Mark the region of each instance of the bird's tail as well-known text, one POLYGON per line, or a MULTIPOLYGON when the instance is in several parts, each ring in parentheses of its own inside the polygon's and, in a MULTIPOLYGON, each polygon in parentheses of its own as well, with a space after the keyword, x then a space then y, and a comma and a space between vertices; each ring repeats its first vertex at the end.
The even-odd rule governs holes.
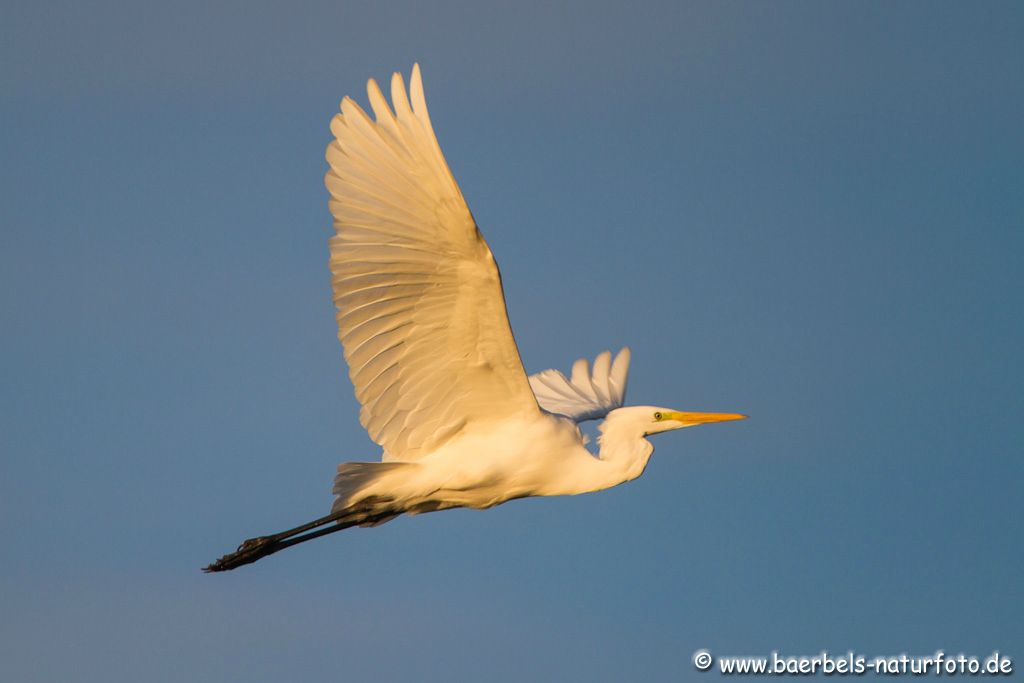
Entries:
MULTIPOLYGON (((346 462, 338 466, 333 489, 335 499, 332 509, 332 515, 354 507, 365 508, 373 508, 388 507, 394 500, 384 492, 391 492, 392 486, 376 486, 384 483, 383 480, 410 468, 418 467, 417 463, 399 462, 346 462)), ((385 519, 372 524, 381 524, 389 520, 385 519)))

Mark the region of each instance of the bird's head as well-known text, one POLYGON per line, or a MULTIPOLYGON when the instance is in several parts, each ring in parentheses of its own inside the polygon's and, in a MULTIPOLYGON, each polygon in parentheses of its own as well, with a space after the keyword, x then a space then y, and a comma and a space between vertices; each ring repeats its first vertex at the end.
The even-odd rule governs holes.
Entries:
POLYGON ((627 422, 634 427, 639 427, 645 437, 654 434, 697 425, 743 419, 748 416, 735 413, 720 413, 679 411, 667 408, 652 406, 631 406, 613 411, 608 417, 627 422))

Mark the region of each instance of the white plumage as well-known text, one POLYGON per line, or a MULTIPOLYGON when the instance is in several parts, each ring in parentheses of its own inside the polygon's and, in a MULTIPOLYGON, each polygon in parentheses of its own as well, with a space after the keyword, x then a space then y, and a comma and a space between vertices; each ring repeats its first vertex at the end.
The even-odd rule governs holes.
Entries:
POLYGON ((446 441, 469 422, 497 413, 529 413, 537 410, 508 322, 497 266, 445 162, 430 123, 417 66, 411 80, 412 107, 399 74, 392 77, 393 114, 373 80, 368 87, 375 123, 348 97, 330 125, 336 138, 326 150, 330 169, 325 178, 337 234, 330 239, 331 267, 340 336, 361 410, 360 419, 372 438, 383 447, 385 460, 416 460, 446 441))
POLYGON ((573 365, 570 379, 558 370, 550 369, 530 376, 529 381, 538 403, 546 411, 567 417, 577 422, 602 418, 611 411, 622 406, 624 402, 631 354, 629 348, 623 348, 612 363, 610 352, 606 351, 596 356, 592 371, 586 358, 578 359, 573 365))
POLYGON ((583 493, 607 488, 640 476, 654 448, 645 436, 697 424, 743 418, 738 414, 681 412, 651 406, 623 407, 630 359, 630 349, 597 355, 592 369, 586 359, 576 361, 568 378, 556 369, 526 376, 508 321, 498 267, 444 159, 429 119, 418 65, 413 68, 408 95, 399 73, 391 77, 391 107, 373 79, 367 85, 373 119, 347 96, 330 125, 335 138, 328 147, 326 184, 336 233, 330 240, 330 264, 340 338, 361 410, 359 420, 383 450, 380 462, 342 463, 335 481, 332 514, 291 530, 250 540, 206 569, 213 571, 232 569, 292 545, 354 525, 372 526, 399 516, 456 507, 486 508, 519 497, 583 493), (577 422, 601 418, 598 454, 589 452, 577 422))

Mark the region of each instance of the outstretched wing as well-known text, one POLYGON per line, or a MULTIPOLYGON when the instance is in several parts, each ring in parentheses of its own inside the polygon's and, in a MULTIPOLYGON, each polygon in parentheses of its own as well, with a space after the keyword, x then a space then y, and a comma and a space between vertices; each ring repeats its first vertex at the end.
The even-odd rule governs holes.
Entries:
POLYGON ((357 398, 363 406, 359 418, 371 437, 384 448, 384 460, 415 460, 445 442, 474 420, 537 409, 508 321, 498 268, 448 168, 432 128, 425 103, 418 64, 410 79, 411 104, 401 74, 394 73, 391 83, 392 111, 375 81, 369 80, 368 93, 375 121, 346 96, 330 127, 336 139, 327 147, 329 204, 337 234, 330 239, 330 259, 339 333, 357 398))
POLYGON ((539 405, 548 412, 566 416, 577 422, 603 418, 611 411, 623 405, 627 385, 628 371, 631 355, 628 347, 623 347, 612 362, 610 352, 606 351, 598 355, 591 370, 587 359, 581 358, 574 363, 570 379, 558 370, 551 369, 529 376, 529 382, 539 405))

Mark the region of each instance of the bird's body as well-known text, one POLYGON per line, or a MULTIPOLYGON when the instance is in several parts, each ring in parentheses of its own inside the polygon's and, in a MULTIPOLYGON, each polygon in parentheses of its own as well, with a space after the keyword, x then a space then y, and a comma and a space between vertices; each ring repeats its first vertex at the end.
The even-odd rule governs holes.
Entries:
POLYGON ((419 70, 415 65, 407 95, 401 75, 392 75, 392 111, 374 80, 367 86, 375 120, 346 97, 330 128, 335 136, 326 153, 331 168, 326 178, 336 233, 330 240, 331 267, 340 338, 361 410, 360 421, 383 450, 380 462, 346 462, 338 467, 331 514, 292 530, 250 540, 206 569, 213 571, 231 569, 300 542, 355 525, 377 525, 399 516, 459 507, 485 509, 521 497, 567 495, 601 490, 640 477, 653 450, 648 435, 698 424, 743 418, 738 414, 681 412, 652 406, 623 407, 630 357, 630 350, 599 354, 591 367, 585 359, 576 362, 569 377, 552 369, 526 377, 508 320, 498 268, 445 162, 427 113, 419 70), (589 450, 579 422, 602 418, 596 455, 589 450))
MULTIPOLYGON (((585 438, 576 422, 568 418, 543 412, 528 415, 507 417, 477 424, 417 462, 385 464, 385 471, 375 480, 352 496, 342 495, 336 499, 335 510, 341 510, 359 504, 362 498, 386 500, 411 513, 456 507, 484 509, 518 498, 530 496, 572 495, 600 490, 634 479, 642 473, 653 448, 640 432, 613 440, 619 448, 605 447, 598 458, 586 448, 585 438)), ((345 464, 339 467, 341 480, 350 464, 345 464)), ((357 463, 362 467, 377 463, 357 463)))
POLYGON ((487 508, 513 499, 531 495, 556 495, 581 492, 577 487, 584 467, 597 461, 583 446, 577 425, 566 418, 536 413, 531 415, 503 419, 477 424, 420 460, 386 470, 380 477, 351 497, 338 497, 335 507, 340 510, 358 504, 362 497, 388 499, 409 513, 454 507, 487 508))

